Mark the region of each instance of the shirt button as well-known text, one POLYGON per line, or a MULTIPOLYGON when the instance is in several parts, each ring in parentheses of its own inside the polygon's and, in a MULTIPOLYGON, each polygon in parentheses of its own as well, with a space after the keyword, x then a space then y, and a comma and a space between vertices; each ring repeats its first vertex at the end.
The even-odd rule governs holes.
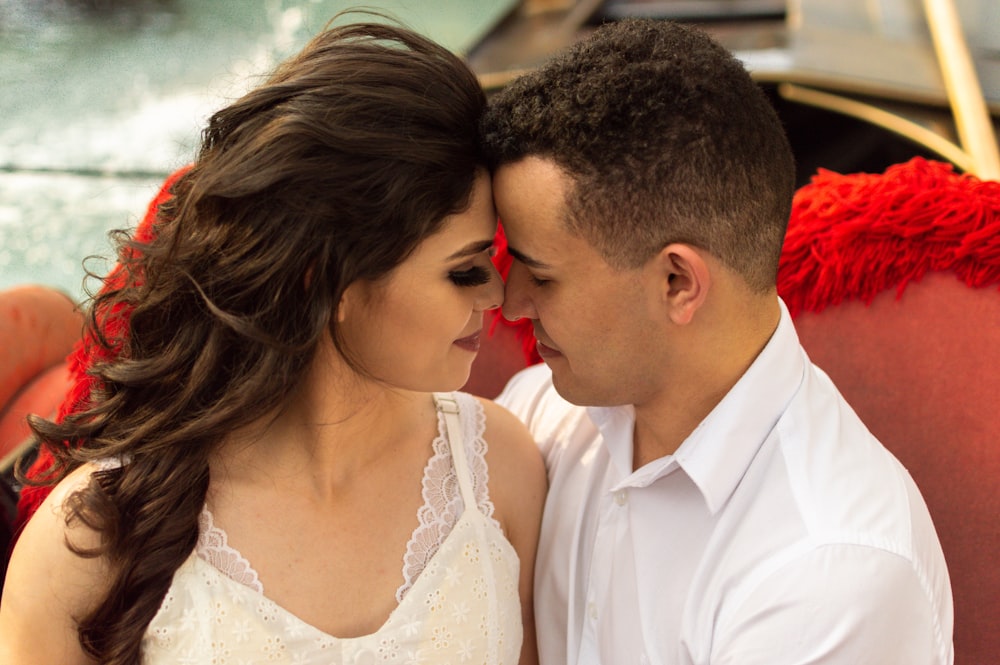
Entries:
POLYGON ((624 506, 628 501, 627 490, 621 490, 616 492, 614 498, 615 502, 620 506, 624 506))
POLYGON ((598 616, 597 608, 595 602, 589 602, 588 605, 588 613, 591 620, 596 620, 598 616))

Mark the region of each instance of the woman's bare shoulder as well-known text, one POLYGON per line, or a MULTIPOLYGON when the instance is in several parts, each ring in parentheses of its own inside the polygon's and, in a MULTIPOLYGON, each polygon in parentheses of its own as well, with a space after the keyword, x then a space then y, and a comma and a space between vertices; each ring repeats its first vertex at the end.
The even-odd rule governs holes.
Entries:
POLYGON ((56 485, 25 527, 15 550, 39 545, 46 548, 54 542, 61 542, 82 550, 91 549, 99 545, 101 541, 100 534, 78 520, 72 518, 71 501, 75 494, 87 486, 93 473, 99 470, 95 464, 84 464, 70 473, 56 485))
POLYGON ((539 473, 544 477, 544 468, 539 450, 531 434, 525 424, 504 407, 488 399, 477 397, 483 408, 486 420, 484 436, 486 438, 491 459, 504 466, 512 464, 524 470, 524 466, 539 473))
POLYGON ((106 592, 108 581, 107 567, 102 557, 82 556, 76 552, 95 549, 101 542, 101 535, 80 521, 70 518, 70 498, 87 484, 96 467, 85 464, 72 472, 57 485, 25 526, 11 555, 0 606, 0 642, 5 663, 51 662, 72 663, 91 663, 81 649, 77 634, 77 619, 93 610, 106 592))
POLYGON ((501 523, 510 527, 509 531, 517 530, 516 520, 525 521, 524 528, 530 531, 536 531, 547 487, 546 474, 542 457, 536 444, 527 428, 518 418, 501 406, 489 400, 478 398, 484 409, 486 420, 484 436, 487 442, 487 460, 489 471, 489 491, 501 523))

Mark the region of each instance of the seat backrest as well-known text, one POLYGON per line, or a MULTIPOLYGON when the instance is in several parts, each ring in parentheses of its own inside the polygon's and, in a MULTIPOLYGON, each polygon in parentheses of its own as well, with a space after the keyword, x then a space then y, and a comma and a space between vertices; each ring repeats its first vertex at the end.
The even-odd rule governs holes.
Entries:
POLYGON ((949 273, 931 273, 918 283, 910 284, 898 300, 894 291, 883 292, 867 306, 859 301, 844 302, 817 313, 801 313, 795 321, 802 342, 814 363, 826 371, 869 428, 904 464, 920 487, 935 524, 949 568, 954 595, 956 664, 971 665, 994 663, 1000 650, 1000 568, 995 561, 1000 549, 1000 292, 994 287, 971 289, 949 273))
MULTIPOLYGON (((30 430, 25 419, 29 413, 51 418, 66 394, 69 384, 69 374, 65 359, 81 335, 83 318, 76 305, 67 295, 54 288, 38 285, 23 285, 0 290, 0 478, 10 478, 14 462, 30 444, 30 430)), ((13 513, 0 496, 0 516, 7 520, 13 519, 13 513)))
POLYGON ((925 498, 944 550, 953 588, 955 661, 960 665, 983 665, 996 662, 1000 647, 1000 569, 994 561, 1000 545, 1000 292, 1000 183, 955 173, 949 165, 915 158, 878 174, 837 174, 822 170, 797 192, 781 258, 777 289, 788 305, 803 345, 815 364, 827 372, 868 427, 909 470, 925 498))

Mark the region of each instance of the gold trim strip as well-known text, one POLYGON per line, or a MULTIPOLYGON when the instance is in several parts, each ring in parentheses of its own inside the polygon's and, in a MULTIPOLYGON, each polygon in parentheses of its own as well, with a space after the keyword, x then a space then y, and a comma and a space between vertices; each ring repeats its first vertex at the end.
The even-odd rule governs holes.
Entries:
POLYGON ((931 150, 946 159, 965 172, 972 172, 973 162, 969 155, 959 146, 937 133, 911 120, 864 102, 795 84, 783 83, 778 86, 778 93, 787 100, 833 111, 856 118, 891 131, 931 150))

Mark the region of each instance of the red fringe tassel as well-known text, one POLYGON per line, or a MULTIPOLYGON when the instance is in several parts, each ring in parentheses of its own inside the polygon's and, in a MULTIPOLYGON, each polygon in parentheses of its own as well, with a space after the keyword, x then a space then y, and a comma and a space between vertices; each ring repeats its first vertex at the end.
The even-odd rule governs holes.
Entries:
POLYGON ((860 174, 842 175, 822 169, 796 195, 779 267, 778 290, 794 317, 801 311, 817 312, 848 299, 860 299, 867 304, 882 291, 895 288, 898 298, 911 281, 918 281, 929 271, 952 271, 969 287, 983 287, 1000 282, 1000 183, 955 173, 949 164, 916 158, 888 168, 884 174, 860 174))

